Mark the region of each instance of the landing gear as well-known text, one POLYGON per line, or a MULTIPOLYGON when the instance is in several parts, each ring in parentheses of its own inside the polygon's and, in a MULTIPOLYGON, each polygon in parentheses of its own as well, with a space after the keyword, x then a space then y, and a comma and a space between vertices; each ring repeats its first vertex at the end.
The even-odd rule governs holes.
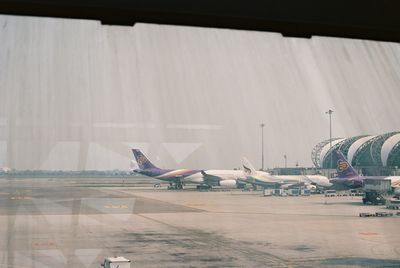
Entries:
POLYGON ((178 182, 174 182, 176 183, 170 182, 170 186, 167 188, 170 190, 179 190, 184 189, 184 184, 180 181, 178 182))
POLYGON ((179 190, 185 188, 182 186, 184 186, 182 182, 180 181, 176 183, 176 189, 178 189, 179 190))
POLYGON ((198 191, 204 191, 208 190, 212 188, 210 185, 204 184, 199 184, 201 185, 197 185, 196 188, 198 191))

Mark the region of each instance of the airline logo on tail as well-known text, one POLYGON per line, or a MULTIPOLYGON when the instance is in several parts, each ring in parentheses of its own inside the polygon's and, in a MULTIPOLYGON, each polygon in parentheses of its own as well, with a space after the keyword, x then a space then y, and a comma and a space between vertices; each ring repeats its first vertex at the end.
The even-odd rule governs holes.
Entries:
POLYGON ((244 166, 243 167, 246 174, 251 174, 251 171, 248 167, 244 166))
POLYGON ((244 156, 242 159, 242 164, 245 174, 250 175, 252 175, 256 173, 256 170, 255 169, 249 161, 244 156))
POLYGON ((339 161, 338 159, 337 166, 337 170, 340 172, 342 172, 348 169, 349 167, 349 166, 348 162, 344 161, 340 159, 339 161))
POLYGON ((332 157, 333 157, 332 161, 337 163, 337 165, 336 169, 338 174, 338 178, 344 178, 342 179, 349 178, 350 178, 358 176, 358 174, 357 172, 346 159, 343 154, 339 151, 338 150, 334 150, 332 153, 332 157))
POLYGON ((147 158, 146 159, 143 155, 139 155, 141 156, 138 156, 137 161, 138 165, 140 165, 144 166, 144 164, 148 161, 147 158))

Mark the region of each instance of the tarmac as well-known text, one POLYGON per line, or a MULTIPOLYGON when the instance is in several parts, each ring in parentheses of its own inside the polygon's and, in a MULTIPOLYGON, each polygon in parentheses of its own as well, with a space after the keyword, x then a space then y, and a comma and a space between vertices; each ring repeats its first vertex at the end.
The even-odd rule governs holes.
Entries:
POLYGON ((389 211, 382 206, 363 206, 360 197, 325 197, 321 195, 285 197, 262 197, 262 191, 222 190, 198 192, 193 189, 178 191, 152 187, 152 181, 119 178, 101 179, 92 178, 56 179, 31 178, 27 179, 1 178, 0 186, 0 267, 16 267, 20 268, 37 267, 99 267, 106 256, 124 256, 132 261, 132 267, 400 267, 400 216, 384 218, 361 218, 358 213, 365 212, 389 211))

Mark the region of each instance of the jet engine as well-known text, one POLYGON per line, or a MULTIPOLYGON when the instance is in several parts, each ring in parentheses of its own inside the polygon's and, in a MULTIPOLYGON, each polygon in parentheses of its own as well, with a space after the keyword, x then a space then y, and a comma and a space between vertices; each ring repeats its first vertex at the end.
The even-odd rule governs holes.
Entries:
POLYGON ((315 192, 317 189, 316 185, 311 184, 307 184, 309 185, 306 185, 306 188, 312 192, 315 192))
POLYGON ((219 185, 223 188, 237 188, 237 184, 236 180, 221 180, 219 183, 219 185))
POLYGON ((394 188, 394 193, 396 196, 400 196, 400 188, 399 187, 395 187, 397 188, 394 188))

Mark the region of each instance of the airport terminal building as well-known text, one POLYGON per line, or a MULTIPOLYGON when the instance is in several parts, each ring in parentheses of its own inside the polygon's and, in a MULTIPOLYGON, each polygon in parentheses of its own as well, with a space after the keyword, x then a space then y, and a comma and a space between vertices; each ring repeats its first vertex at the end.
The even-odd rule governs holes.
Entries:
POLYGON ((344 154, 352 165, 362 170, 365 175, 388 175, 394 172, 397 172, 398 167, 400 167, 400 132, 396 131, 379 135, 363 135, 347 138, 336 138, 332 139, 332 146, 331 148, 329 139, 323 141, 319 143, 313 148, 311 156, 315 167, 324 169, 335 168, 335 163, 330 163, 331 156, 332 151, 338 149, 344 154))

